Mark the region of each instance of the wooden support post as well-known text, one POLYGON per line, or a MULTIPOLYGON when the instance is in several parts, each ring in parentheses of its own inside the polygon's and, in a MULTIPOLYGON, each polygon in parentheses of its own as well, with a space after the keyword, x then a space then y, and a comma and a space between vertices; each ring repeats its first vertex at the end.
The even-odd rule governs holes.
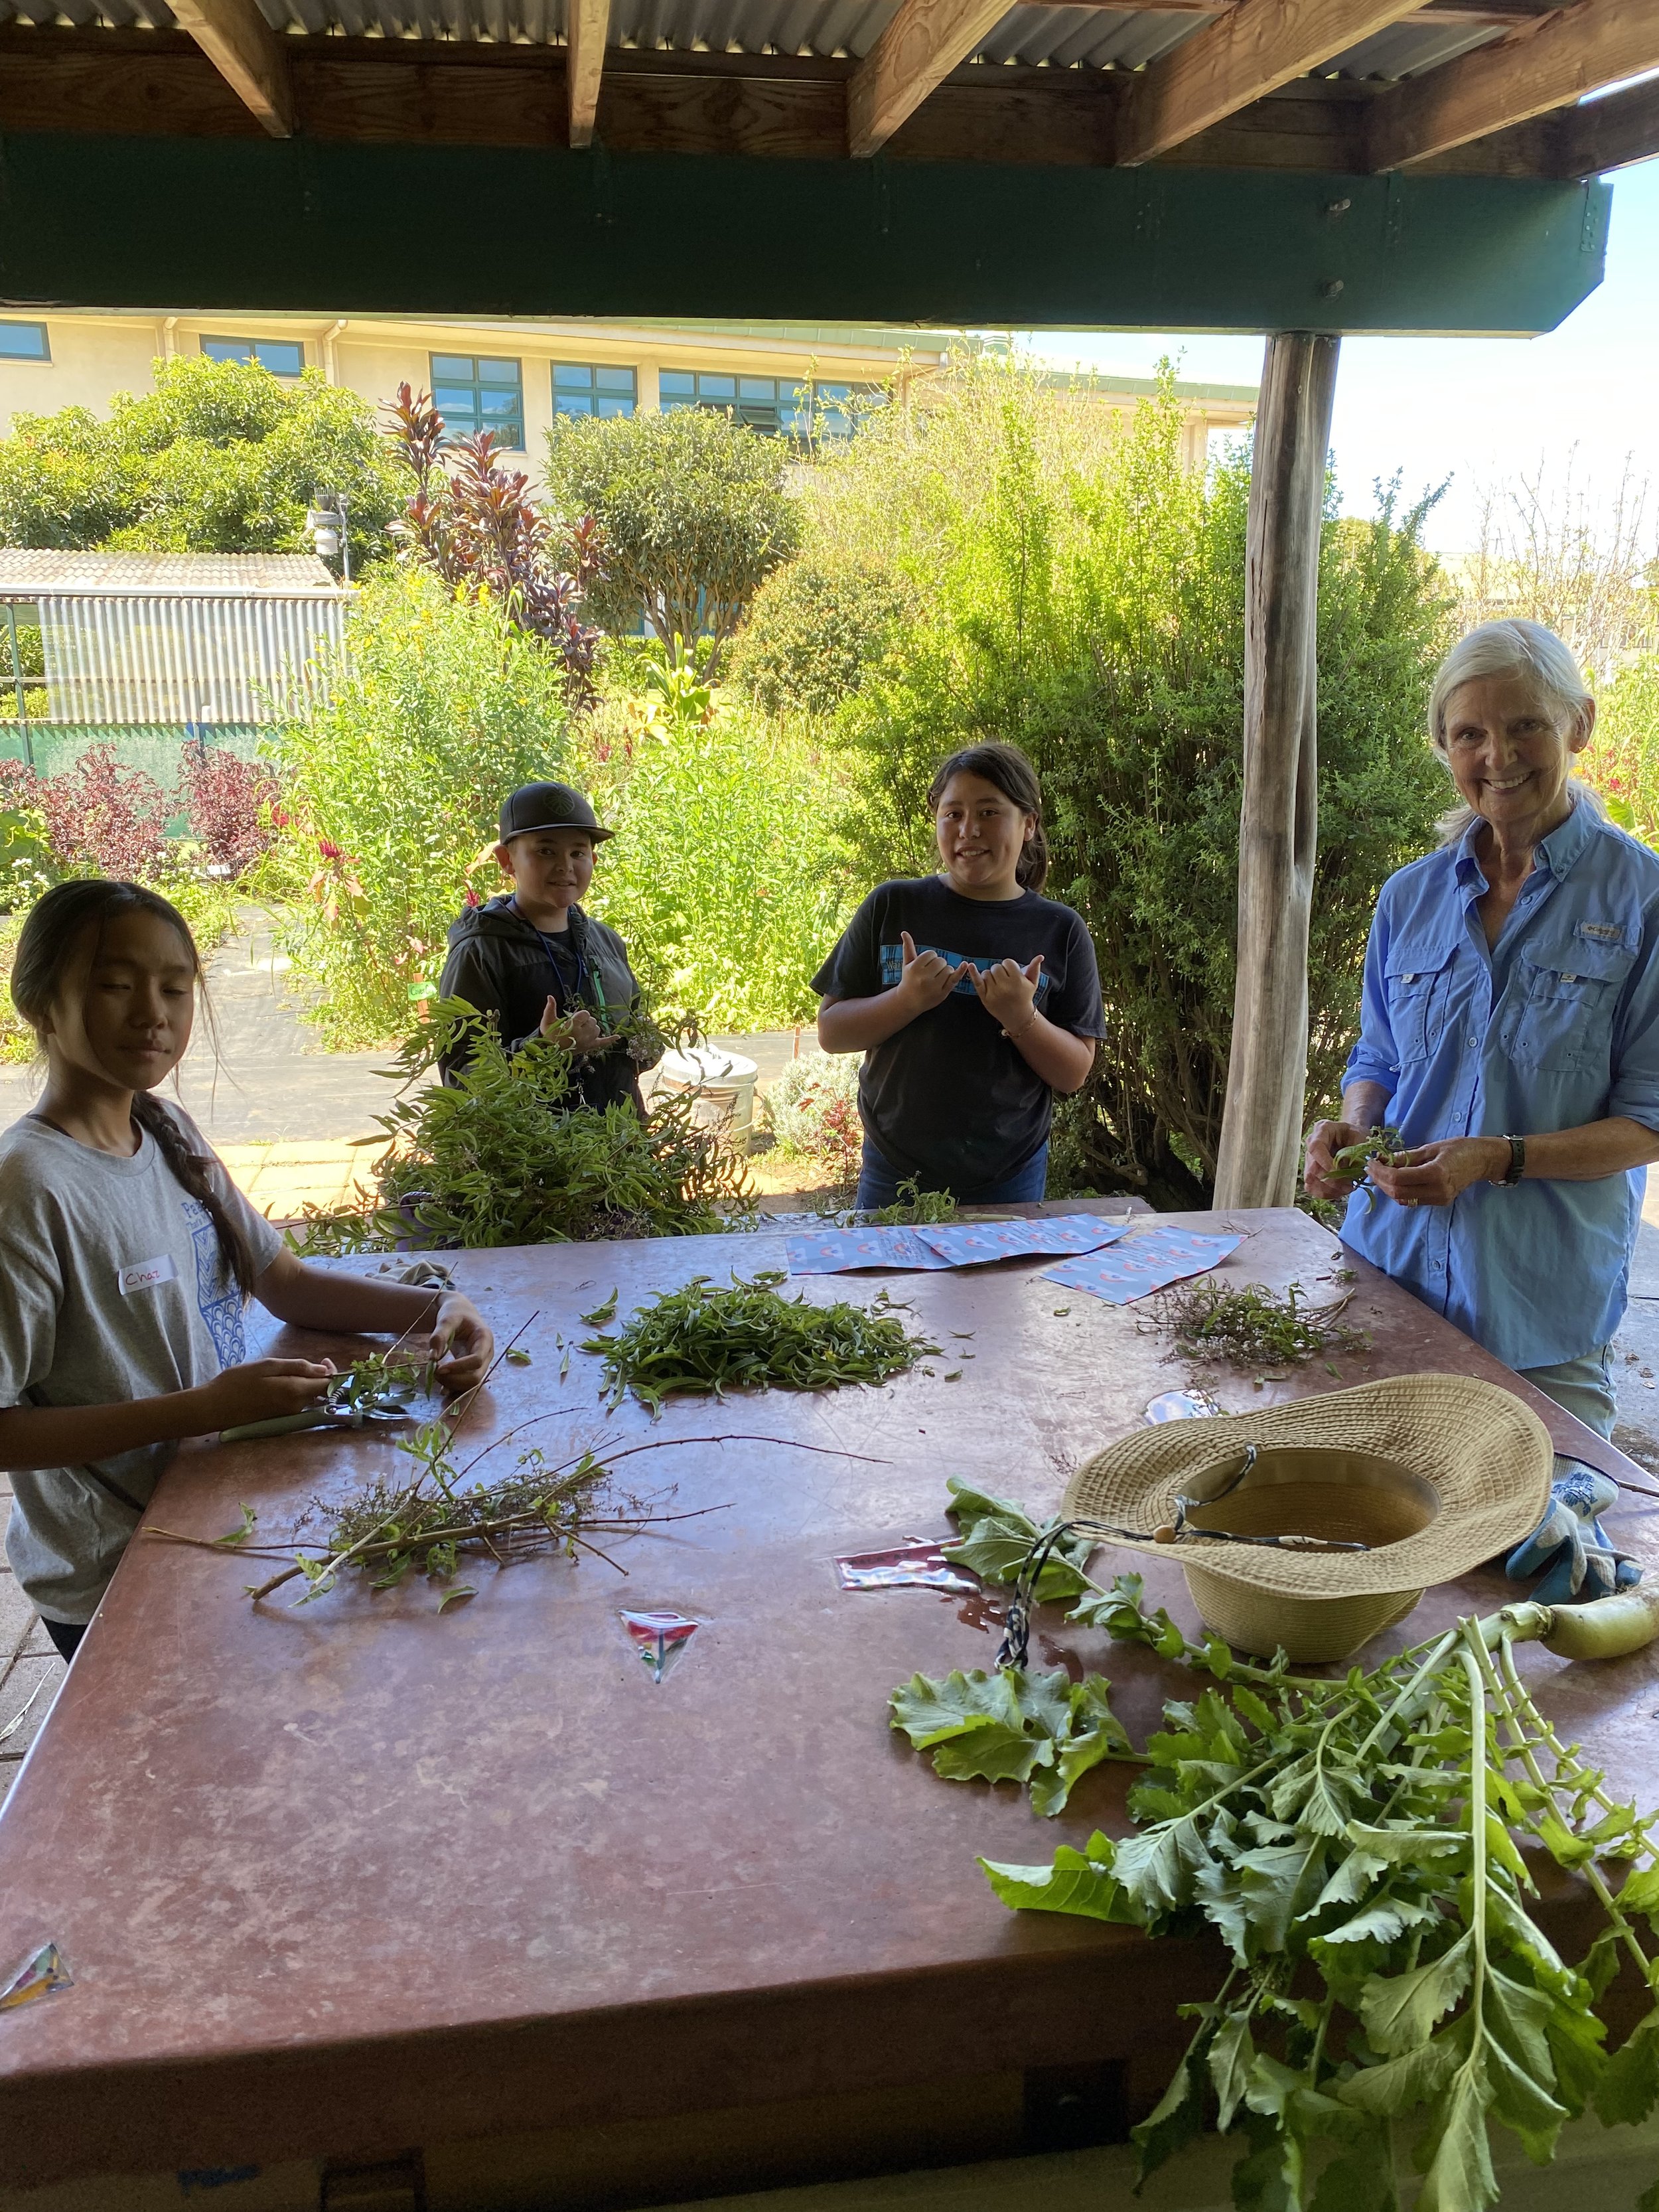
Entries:
POLYGON ((1220 1208, 1291 1204, 1299 1168, 1309 1028, 1307 950, 1317 830, 1316 658, 1320 537, 1326 465, 1340 338, 1304 332, 1277 332, 1267 340, 1255 439, 1247 543, 1243 773, 1235 1014, 1214 1203, 1220 1208))

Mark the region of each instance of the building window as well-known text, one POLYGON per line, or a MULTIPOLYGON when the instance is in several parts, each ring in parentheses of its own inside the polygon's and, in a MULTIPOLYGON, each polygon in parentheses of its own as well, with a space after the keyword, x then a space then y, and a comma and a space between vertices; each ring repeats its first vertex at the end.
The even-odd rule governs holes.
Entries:
POLYGON ((739 422, 764 434, 788 437, 802 444, 843 441, 853 434, 860 410, 878 403, 883 394, 879 386, 846 383, 805 382, 791 378, 778 379, 698 372, 662 371, 659 379, 659 404, 664 411, 696 407, 730 412, 739 422))
POLYGON ((552 369, 554 411, 560 416, 632 416, 635 410, 637 394, 636 371, 631 367, 563 362, 555 362, 552 369))
POLYGON ((452 436, 491 432, 501 447, 520 450, 526 448, 521 366, 516 359, 434 355, 430 356, 433 401, 452 436))
POLYGON ((49 362, 51 358, 46 325, 0 321, 0 359, 49 362))
POLYGON ((260 366, 278 377, 298 378, 306 368, 302 342, 204 336, 199 343, 203 356, 217 362, 260 366))

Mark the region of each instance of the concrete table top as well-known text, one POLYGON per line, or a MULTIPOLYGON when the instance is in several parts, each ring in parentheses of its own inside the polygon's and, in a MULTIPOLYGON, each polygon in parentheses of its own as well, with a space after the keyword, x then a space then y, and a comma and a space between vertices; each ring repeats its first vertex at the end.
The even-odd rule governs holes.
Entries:
MULTIPOLYGON (((1036 1862, 1099 1826, 1123 1832, 1124 1769, 1097 1769, 1058 1821, 1039 1820, 1013 1789, 946 1784, 887 1726, 887 1693, 908 1675, 994 1663, 994 1608, 930 1590, 843 1593, 833 1555, 941 1532, 949 1474, 1053 1511, 1068 1472, 1188 1373, 1143 1316, 1044 1281, 1042 1260, 924 1275, 805 1279, 810 1299, 902 1297, 948 1354, 878 1390, 764 1396, 602 1412, 595 1359, 577 1353, 562 1385, 555 1338, 589 1334, 577 1316, 618 1287, 620 1311, 695 1274, 782 1263, 781 1239, 765 1235, 451 1255, 502 1343, 527 1322, 531 1366, 504 1366, 468 1423, 472 1449, 519 1430, 487 1472, 532 1441, 554 1459, 592 1443, 660 1443, 619 1466, 617 1486, 722 1510, 621 1545, 624 1577, 595 1559, 466 1563, 477 1597, 439 1616, 439 1589, 420 1579, 377 1596, 355 1582, 301 1608, 244 1595, 270 1566, 143 1537, 134 1542, 0 1820, 0 1973, 55 1941, 74 1988, 0 2020, 0 2178, 9 2183, 295 2157, 653 2116, 1131 2055, 1155 2094, 1183 2034, 1174 2008, 1213 1990, 1218 1951, 1060 1917, 1011 1915, 991 1897, 975 1858, 1036 1862), (620 1607, 676 1609, 703 1624, 678 1667, 656 1685, 620 1625, 620 1607)), ((1371 1354, 1340 1360, 1341 1382, 1440 1369, 1505 1382, 1540 1411, 1559 1443, 1633 1486, 1613 1519, 1623 1546, 1652 1553, 1655 1481, 1303 1218, 1291 1211, 1173 1218, 1191 1229, 1245 1232, 1223 1277, 1327 1295, 1345 1259, 1358 1275, 1349 1319, 1372 1334, 1371 1354)), ((314 1434, 183 1450, 150 1510, 155 1526, 212 1538, 255 1505, 264 1537, 394 1468, 393 1445, 374 1434, 314 1434)), ((1655 1658, 1575 1668, 1530 1651, 1547 1708, 1634 1793, 1654 1796, 1655 1658)), ((1041 1616, 1032 1662, 1103 1670, 1137 1737, 1191 1675, 1041 1616)), ((1486 1571, 1430 1596, 1375 1654, 1514 1592, 1486 1571)), ((1318 1360, 1279 1382, 1206 1369, 1204 1380, 1229 1411, 1339 1387, 1318 1360)), ((1151 1565, 1147 1594, 1194 1625, 1177 1571, 1151 1565)), ((1550 1909, 1570 1936, 1574 1899, 1559 1882, 1550 1909)))

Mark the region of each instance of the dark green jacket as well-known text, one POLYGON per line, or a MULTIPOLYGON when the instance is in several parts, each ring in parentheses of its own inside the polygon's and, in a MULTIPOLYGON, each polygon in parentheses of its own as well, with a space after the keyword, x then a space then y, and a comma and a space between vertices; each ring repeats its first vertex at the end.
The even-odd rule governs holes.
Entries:
MULTIPOLYGON (((449 951, 440 983, 441 996, 458 998, 498 1018, 501 1035, 510 1054, 538 1034, 547 998, 554 997, 562 1015, 574 1011, 574 1000, 538 931, 511 908, 508 894, 463 914, 448 930, 449 951)), ((577 907, 569 911, 570 945, 582 958, 586 977, 582 1000, 607 1030, 637 1007, 640 994, 621 936, 577 907)), ((599 1109, 623 1098, 640 1103, 636 1076, 641 1067, 653 1065, 660 1054, 648 1047, 620 1043, 595 1057, 574 1060, 576 1102, 599 1109)), ((446 1078, 465 1062, 465 1052, 441 1062, 446 1078)))

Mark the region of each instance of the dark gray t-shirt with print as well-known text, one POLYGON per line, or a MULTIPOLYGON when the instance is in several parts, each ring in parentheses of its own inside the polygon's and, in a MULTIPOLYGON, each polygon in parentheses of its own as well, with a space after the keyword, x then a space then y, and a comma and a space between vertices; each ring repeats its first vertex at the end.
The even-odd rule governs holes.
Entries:
MULTIPOLYGON (((131 1158, 93 1151, 32 1116, 0 1135, 0 1406, 72 1407, 115 1403, 198 1387, 246 1357, 241 1296, 224 1265, 207 1210, 181 1188, 149 1133, 131 1158)), ((23 1591, 46 1618, 74 1625, 88 1621, 137 1524, 137 1514, 83 1467, 15 1471, 6 1551, 23 1591)), ((98 1473, 143 1507, 177 1448, 162 1443, 99 1462, 98 1473)), ((261 1273, 280 1251, 282 1238, 216 1165, 210 1171, 222 1199, 240 1215, 261 1273)), ((171 1108, 199 1153, 210 1149, 187 1116, 171 1108)))

